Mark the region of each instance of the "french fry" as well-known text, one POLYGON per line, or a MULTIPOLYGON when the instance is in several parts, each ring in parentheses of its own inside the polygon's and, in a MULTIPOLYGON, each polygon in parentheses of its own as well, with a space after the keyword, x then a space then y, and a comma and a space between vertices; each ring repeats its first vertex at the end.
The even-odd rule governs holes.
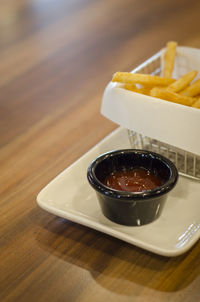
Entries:
POLYGON ((190 82, 194 79, 198 72, 195 69, 194 71, 188 72, 188 73, 184 75, 173 83, 168 86, 167 89, 168 90, 175 92, 178 92, 182 90, 187 87, 190 82))
POLYGON ((168 101, 180 104, 189 106, 193 105, 193 104, 196 100, 196 99, 191 97, 185 96, 183 96, 179 94, 168 90, 163 88, 155 87, 150 91, 150 95, 154 97, 160 98, 168 101))
POLYGON ((131 91, 147 95, 149 95, 150 89, 151 88, 143 87, 138 88, 135 84, 131 84, 125 83, 123 88, 124 88, 131 91))
POLYGON ((177 43, 172 41, 167 43, 167 48, 164 59, 164 64, 163 77, 170 78, 172 75, 174 64, 176 52, 177 43))
POLYGON ((195 70, 189 72, 176 80, 172 78, 172 74, 175 60, 177 43, 172 41, 167 43, 166 52, 164 58, 164 66, 162 74, 164 76, 159 76, 155 75, 134 73, 124 72, 117 72, 113 75, 112 82, 116 82, 123 83, 123 88, 134 92, 143 94, 148 95, 183 105, 190 106, 200 109, 200 79, 190 85, 190 84, 197 75, 197 71, 195 70))
POLYGON ((140 84, 144 85, 146 84, 154 86, 167 86, 174 82, 176 80, 169 78, 165 78, 158 76, 145 74, 141 74, 124 72, 116 72, 113 76, 112 81, 115 82, 125 83, 132 84, 140 84))
POLYGON ((142 87, 138 89, 142 92, 140 93, 142 93, 146 95, 149 95, 150 94, 150 90, 153 88, 146 86, 148 87, 142 87))
POLYGON ((138 89, 135 84, 133 84, 125 83, 123 87, 124 88, 127 90, 134 91, 135 93, 137 89, 138 91, 138 89))
POLYGON ((190 86, 189 86, 179 93, 182 95, 187 96, 188 96, 192 97, 198 95, 200 92, 200 79, 196 81, 190 86))
POLYGON ((197 108, 199 108, 200 110, 200 97, 192 106, 192 107, 197 108))

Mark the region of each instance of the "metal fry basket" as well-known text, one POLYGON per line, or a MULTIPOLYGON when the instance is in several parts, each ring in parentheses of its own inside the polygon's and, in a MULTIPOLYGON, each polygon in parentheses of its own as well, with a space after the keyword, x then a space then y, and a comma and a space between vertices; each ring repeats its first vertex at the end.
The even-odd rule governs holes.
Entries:
MULTIPOLYGON (((167 144, 138 133, 131 130, 127 130, 132 149, 143 149, 152 151, 160 154, 170 159, 176 166, 180 174, 184 176, 198 180, 200 180, 200 156, 194 154, 167 144)), ((134 72, 144 73, 149 74, 160 75, 161 71, 161 58, 160 52, 142 64, 133 71, 134 72)))

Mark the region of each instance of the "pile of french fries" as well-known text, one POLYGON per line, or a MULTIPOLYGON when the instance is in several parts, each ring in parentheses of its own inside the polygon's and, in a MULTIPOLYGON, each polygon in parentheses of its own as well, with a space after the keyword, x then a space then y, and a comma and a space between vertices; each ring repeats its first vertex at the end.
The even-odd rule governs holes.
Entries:
POLYGON ((187 73, 178 79, 173 79, 172 76, 176 54, 176 48, 178 43, 171 41, 167 43, 166 52, 164 58, 164 68, 162 72, 162 76, 158 76, 146 74, 131 73, 125 72, 116 72, 113 76, 112 81, 115 82, 123 83, 123 88, 139 93, 162 99, 184 105, 189 106, 196 108, 200 108, 200 79, 197 80, 191 84, 191 83, 196 77, 198 72, 194 70, 187 73))

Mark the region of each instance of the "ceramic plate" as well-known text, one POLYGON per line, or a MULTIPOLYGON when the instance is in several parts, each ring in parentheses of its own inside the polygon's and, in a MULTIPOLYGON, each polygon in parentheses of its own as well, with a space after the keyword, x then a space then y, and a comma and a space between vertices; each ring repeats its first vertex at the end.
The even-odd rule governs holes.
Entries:
POLYGON ((189 250, 200 237, 200 228, 199 193, 200 183, 180 176, 178 183, 174 190, 170 193, 161 217, 157 220, 145 226, 133 227, 119 225, 105 218, 101 212, 95 192, 90 186, 86 178, 87 169, 91 161, 97 156, 107 151, 124 148, 130 148, 128 137, 126 129, 118 128, 94 147, 78 160, 60 174, 53 180, 41 191, 37 197, 37 201, 40 207, 47 211, 56 215, 105 233, 152 252, 166 256, 177 256, 189 250))

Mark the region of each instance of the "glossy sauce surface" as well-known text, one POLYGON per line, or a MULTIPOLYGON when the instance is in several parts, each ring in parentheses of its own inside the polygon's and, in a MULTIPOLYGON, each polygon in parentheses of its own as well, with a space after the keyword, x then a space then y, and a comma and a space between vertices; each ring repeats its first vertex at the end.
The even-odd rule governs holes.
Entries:
POLYGON ((106 186, 116 190, 132 192, 140 192, 150 190, 162 185, 162 182, 160 178, 152 173, 151 171, 141 168, 136 168, 138 169, 129 170, 117 171, 113 172, 105 178, 104 182, 103 182, 106 186))

